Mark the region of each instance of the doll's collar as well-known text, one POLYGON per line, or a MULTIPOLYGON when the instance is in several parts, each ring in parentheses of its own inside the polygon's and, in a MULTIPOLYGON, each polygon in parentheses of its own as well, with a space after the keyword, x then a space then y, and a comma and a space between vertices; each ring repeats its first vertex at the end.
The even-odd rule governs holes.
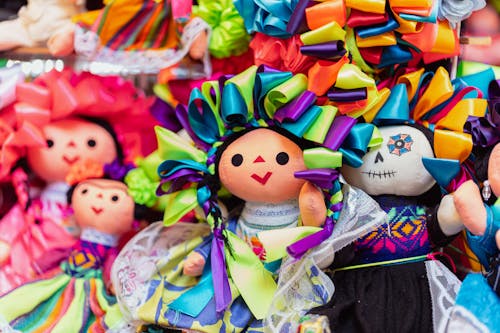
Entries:
POLYGON ((81 233, 80 238, 81 240, 99 244, 110 247, 116 247, 118 243, 118 236, 110 234, 105 233, 92 228, 84 228, 81 233))
POLYGON ((263 226, 270 229, 284 228, 292 224, 296 224, 300 214, 299 204, 297 199, 293 199, 278 204, 254 202, 246 202, 240 217, 239 221, 248 226, 262 229, 263 226))
POLYGON ((62 181, 54 182, 46 185, 41 194, 41 200, 46 201, 66 203, 67 201, 67 193, 70 187, 66 182, 62 181))

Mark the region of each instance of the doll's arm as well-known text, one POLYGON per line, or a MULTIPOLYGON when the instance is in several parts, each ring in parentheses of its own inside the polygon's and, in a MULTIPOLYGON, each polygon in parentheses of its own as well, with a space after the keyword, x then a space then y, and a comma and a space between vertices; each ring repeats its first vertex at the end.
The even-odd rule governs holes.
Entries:
POLYGON ((212 237, 207 237, 197 248, 190 253, 186 259, 183 270, 184 275, 196 277, 201 275, 203 271, 206 261, 210 252, 212 237))
POLYGON ((112 285, 111 272, 112 266, 118 255, 118 250, 116 249, 110 249, 106 257, 105 261, 103 265, 103 269, 102 274, 104 283, 108 292, 114 294, 114 288, 113 290, 112 285))
POLYGON ((304 226, 314 226, 319 227, 325 222, 327 209, 324 202, 324 198, 323 194, 320 189, 319 189, 310 182, 305 182, 300 191, 299 196, 299 205, 302 222, 304 226))
POLYGON ((487 213, 480 194, 478 186, 473 181, 469 180, 461 185, 453 194, 453 200, 458 213, 462 219, 465 226, 473 235, 483 235, 486 228, 486 221, 487 213))
POLYGON ((457 234, 463 229, 464 225, 460 214, 459 214, 455 205, 453 195, 449 194, 444 196, 441 200, 440 204, 437 211, 437 220, 442 231, 446 236, 452 236, 457 234))

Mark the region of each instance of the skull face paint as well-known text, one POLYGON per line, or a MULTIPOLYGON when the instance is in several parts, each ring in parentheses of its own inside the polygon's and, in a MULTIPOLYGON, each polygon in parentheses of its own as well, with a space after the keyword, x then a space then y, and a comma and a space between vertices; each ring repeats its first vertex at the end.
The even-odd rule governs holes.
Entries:
POLYGON ((435 180, 425 169, 422 162, 422 157, 435 157, 430 143, 424 134, 419 130, 411 126, 401 125, 395 126, 380 127, 380 131, 383 138, 383 144, 377 149, 369 151, 363 158, 363 163, 361 167, 357 168, 346 166, 342 167, 342 173, 348 183, 360 188, 371 195, 391 194, 407 196, 414 196, 422 194, 429 190, 435 184, 435 180))

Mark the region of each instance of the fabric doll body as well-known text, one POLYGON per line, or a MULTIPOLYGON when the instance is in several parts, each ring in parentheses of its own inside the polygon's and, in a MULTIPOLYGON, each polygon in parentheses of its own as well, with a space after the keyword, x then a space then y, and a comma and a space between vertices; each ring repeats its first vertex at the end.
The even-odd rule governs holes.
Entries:
POLYGON ((77 221, 82 228, 80 239, 73 247, 69 258, 61 264, 61 271, 56 275, 50 274, 35 281, 20 286, 0 298, 0 310, 3 328, 13 329, 25 332, 101 332, 120 324, 121 316, 114 297, 106 292, 108 270, 117 254, 116 248, 118 237, 132 227, 134 202, 127 192, 126 186, 119 181, 100 179, 91 179, 81 183, 76 187, 72 197, 77 221))
POLYGON ((67 24, 71 22, 71 17, 83 11, 84 7, 84 1, 78 0, 30 0, 27 5, 20 9, 17 19, 0 22, 0 50, 6 50, 22 46, 31 47, 41 45, 47 41, 52 34, 56 32, 67 24))
MULTIPOLYGON (((246 245, 254 252, 250 254, 264 260, 266 253, 256 237, 259 231, 289 228, 299 225, 299 215, 311 222, 315 218, 306 210, 314 206, 300 209, 300 202, 309 195, 316 196, 315 191, 298 197, 305 182, 293 176, 294 172, 305 168, 300 147, 289 139, 269 129, 257 129, 249 132, 240 137, 223 150, 218 166, 218 170, 221 181, 232 193, 248 200, 239 216, 231 217, 225 229, 246 241, 246 245), (266 142, 266 150, 262 149, 262 142, 266 142)), ((252 332, 262 331, 262 321, 255 319, 232 281, 229 277, 232 301, 226 311, 217 314, 211 278, 213 273, 209 265, 213 236, 208 236, 206 228, 197 235, 169 248, 152 264, 159 272, 152 272, 150 277, 145 277, 145 286, 139 287, 148 292, 142 297, 137 295, 138 286, 134 286, 135 292, 122 293, 122 300, 132 311, 131 316, 136 320, 168 327, 174 327, 212 332, 241 331, 252 332)), ((114 274, 120 276, 118 284, 125 284, 128 267, 121 266, 121 271, 114 274)), ((315 211, 325 216, 326 212, 321 194, 321 201, 315 211)), ((279 260, 277 264, 272 263, 263 266, 272 273, 279 267, 279 260)), ((141 274, 138 270, 130 274, 141 274)))
POLYGON ((74 243, 78 230, 72 218, 72 211, 66 201, 66 193, 70 186, 64 181, 70 167, 76 162, 91 159, 105 163, 109 163, 117 157, 116 147, 111 134, 100 126, 83 120, 73 118, 58 121, 45 126, 44 131, 48 144, 45 148, 33 148, 28 151, 28 159, 31 169, 48 183, 37 196, 28 193, 28 186, 26 177, 20 176, 16 185, 19 201, 0 221, 0 242, 7 245, 0 268, 0 292, 4 293, 44 272, 36 263, 46 253, 50 251, 55 266, 68 255, 67 251, 74 243))
MULTIPOLYGON (((456 277, 437 260, 426 260, 434 247, 446 243, 451 235, 460 230, 460 224, 454 220, 446 230, 453 230, 446 235, 442 229, 443 213, 437 209, 440 197, 439 190, 432 189, 435 183, 431 175, 426 172, 421 161, 422 157, 433 157, 431 146, 421 131, 409 126, 380 127, 384 142, 379 149, 371 151, 363 158, 364 162, 360 169, 344 168, 343 173, 348 181, 366 191, 388 215, 386 223, 361 237, 337 256, 333 265, 332 279, 337 289, 329 304, 311 311, 327 315, 332 329, 339 332, 433 332, 443 328, 441 318, 445 317, 447 309, 445 303, 436 304, 435 299, 445 299, 452 303, 460 282, 456 277)), ((441 206, 446 207, 446 199, 441 206)))
MULTIPOLYGON (((500 234, 500 203, 498 198, 491 207, 484 203, 482 196, 477 185, 471 181, 461 185, 454 194, 454 199, 458 212, 463 218, 466 227, 467 239, 472 250, 476 254, 487 274, 474 273, 468 274, 464 280, 458 295, 450 320, 447 332, 499 332, 500 312, 500 248, 499 244, 500 234)), ((488 180, 491 187, 490 191, 498 197, 500 193, 500 145, 496 144, 492 151, 488 161, 487 174, 488 180)))

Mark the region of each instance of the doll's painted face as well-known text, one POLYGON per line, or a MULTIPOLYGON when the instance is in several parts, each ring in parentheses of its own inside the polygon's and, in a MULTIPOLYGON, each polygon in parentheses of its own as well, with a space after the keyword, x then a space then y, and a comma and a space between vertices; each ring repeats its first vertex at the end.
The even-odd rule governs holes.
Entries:
POLYGON ((346 166, 342 167, 342 173, 348 183, 358 187, 371 195, 392 194, 406 196, 416 196, 422 194, 431 189, 435 182, 434 178, 427 172, 422 162, 423 157, 435 157, 430 143, 422 132, 413 127, 401 125, 402 126, 393 126, 381 127, 380 131, 383 138, 383 143, 378 149, 369 151, 363 158, 363 163, 361 167, 357 168, 346 166))
POLYGON ((278 203, 298 197, 301 188, 305 181, 294 177, 294 173, 306 169, 301 148, 288 138, 269 129, 256 129, 245 134, 230 144, 222 153, 219 165, 219 176, 222 183, 231 193, 246 201, 273 203, 278 203))
POLYGON ((84 120, 73 118, 53 122, 44 127, 43 131, 47 141, 47 147, 41 148, 33 148, 28 150, 28 161, 32 170, 43 179, 49 182, 58 181, 63 181, 71 166, 75 163, 90 159, 103 164, 109 163, 116 159, 117 155, 116 147, 113 138, 110 133, 100 126, 84 120))
POLYGON ((134 212, 135 204, 132 198, 128 194, 127 188, 125 184, 119 181, 104 179, 91 179, 82 182, 77 185, 72 196, 72 205, 77 223, 83 228, 92 228, 108 234, 120 235, 131 229, 134 218, 134 212))

